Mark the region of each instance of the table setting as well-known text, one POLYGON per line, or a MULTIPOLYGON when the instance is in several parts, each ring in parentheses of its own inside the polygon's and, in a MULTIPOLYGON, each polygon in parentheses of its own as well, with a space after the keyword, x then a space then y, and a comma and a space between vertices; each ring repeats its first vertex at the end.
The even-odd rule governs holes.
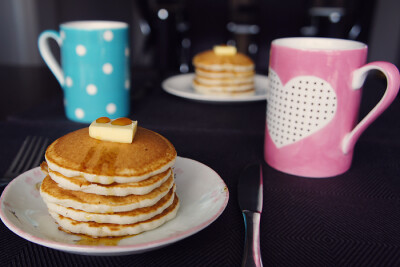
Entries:
MULTIPOLYGON (((60 24, 60 31, 46 30, 39 36, 38 44, 41 54, 49 69, 41 82, 51 85, 56 92, 37 105, 0 121, 0 159, 1 187, 0 262, 2 266, 123 266, 127 265, 144 266, 398 266, 400 262, 399 204, 400 198, 400 105, 397 94, 400 83, 400 76, 396 67, 388 62, 367 62, 367 46, 360 42, 330 38, 283 38, 272 41, 268 73, 261 73, 251 70, 239 75, 233 63, 224 69, 206 69, 209 73, 233 72, 235 77, 252 76, 252 94, 235 95, 248 89, 242 89, 224 94, 210 85, 221 81, 201 78, 200 71, 184 74, 131 68, 127 23, 99 21, 77 21, 60 24), (119 236, 91 236, 75 233, 55 219, 43 194, 45 179, 55 180, 51 172, 60 172, 47 150, 85 128, 89 128, 88 142, 81 142, 71 150, 72 158, 80 158, 79 151, 89 143, 102 148, 104 158, 112 154, 111 144, 121 149, 125 144, 116 137, 122 129, 112 125, 110 139, 89 135, 93 125, 105 117, 110 124, 122 117, 134 125, 133 136, 128 143, 134 145, 142 141, 143 132, 149 130, 172 144, 176 153, 171 173, 179 203, 174 217, 152 229, 119 236), (61 65, 54 57, 47 43, 51 37, 60 45, 61 65), (207 94, 196 89, 196 79, 207 82, 214 92, 207 94)), ((231 59, 240 53, 229 46, 218 46, 208 52, 220 57, 231 59)), ((85 177, 86 171, 95 176, 93 184, 102 185, 101 175, 90 173, 88 153, 80 166, 86 166, 79 174, 67 178, 85 177)), ((120 211, 98 211, 111 217, 120 211)), ((11 78, 3 81, 4 86, 14 83, 11 78)), ((107 184, 125 183, 115 180, 107 184)), ((114 190, 105 191, 113 197, 114 190)))

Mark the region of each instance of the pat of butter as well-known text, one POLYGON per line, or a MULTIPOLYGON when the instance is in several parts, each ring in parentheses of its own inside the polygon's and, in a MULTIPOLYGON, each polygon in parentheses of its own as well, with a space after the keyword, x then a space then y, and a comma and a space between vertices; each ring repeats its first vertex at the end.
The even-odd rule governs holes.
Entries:
POLYGON ((137 121, 132 121, 127 118, 122 118, 111 120, 105 117, 102 117, 92 122, 89 128, 89 133, 90 137, 100 140, 107 141, 122 143, 132 143, 135 134, 137 130, 137 121))
POLYGON ((227 46, 223 45, 225 46, 214 46, 213 50, 216 55, 225 56, 232 56, 236 55, 237 51, 236 47, 232 46, 227 46))

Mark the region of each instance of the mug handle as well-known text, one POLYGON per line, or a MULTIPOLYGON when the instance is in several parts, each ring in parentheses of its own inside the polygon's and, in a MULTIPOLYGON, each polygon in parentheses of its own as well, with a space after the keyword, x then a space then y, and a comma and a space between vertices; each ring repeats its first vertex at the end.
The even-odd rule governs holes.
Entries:
POLYGON ((46 41, 50 38, 53 38, 58 44, 61 48, 62 44, 62 40, 59 33, 57 31, 51 30, 46 30, 39 35, 38 42, 39 52, 47 65, 54 75, 62 87, 64 86, 64 75, 59 63, 57 62, 52 53, 49 47, 48 41, 46 41))
POLYGON ((370 70, 378 70, 382 72, 385 76, 387 81, 387 86, 384 95, 374 108, 358 123, 354 129, 343 138, 342 145, 342 152, 346 154, 353 149, 356 142, 360 136, 371 123, 377 119, 382 113, 382 112, 388 108, 395 98, 399 90, 400 84, 400 76, 399 71, 396 66, 388 62, 379 61, 370 63, 354 71, 353 72, 352 89, 357 90, 361 88, 370 70))

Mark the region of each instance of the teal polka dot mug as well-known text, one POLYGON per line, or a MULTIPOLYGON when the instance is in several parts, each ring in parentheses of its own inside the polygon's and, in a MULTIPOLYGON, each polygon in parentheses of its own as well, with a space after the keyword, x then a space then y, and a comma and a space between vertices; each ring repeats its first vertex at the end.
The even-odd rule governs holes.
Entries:
POLYGON ((129 52, 128 23, 113 21, 74 21, 61 24, 59 32, 52 30, 47 30, 41 33, 38 40, 40 54, 62 87, 64 94, 64 100, 65 112, 68 119, 78 122, 89 123, 101 116, 106 116, 110 118, 128 117, 130 110, 130 71, 129 52), (49 48, 49 39, 54 39, 60 47, 61 53, 61 67, 49 48))

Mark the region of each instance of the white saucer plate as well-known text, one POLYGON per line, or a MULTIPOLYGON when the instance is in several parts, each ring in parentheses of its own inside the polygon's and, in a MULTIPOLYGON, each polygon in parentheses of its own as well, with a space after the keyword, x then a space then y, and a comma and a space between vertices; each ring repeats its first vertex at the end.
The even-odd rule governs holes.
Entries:
POLYGON ((212 102, 223 102, 227 103, 234 102, 241 102, 262 101, 266 101, 266 90, 268 82, 268 77, 263 75, 256 74, 254 79, 255 85, 255 95, 233 97, 225 96, 219 96, 207 95, 198 93, 193 89, 192 84, 193 79, 195 76, 194 72, 187 74, 182 74, 174 76, 168 78, 162 82, 162 86, 165 91, 173 95, 184 98, 197 101, 212 102))
POLYGON ((121 239, 117 244, 111 246, 107 245, 80 245, 79 242, 82 237, 64 232, 58 229, 57 225, 47 212, 47 208, 40 196, 39 190, 41 182, 45 176, 38 167, 28 171, 17 177, 4 189, 1 198, 0 218, 7 227, 16 234, 25 239, 34 243, 55 249, 72 253, 88 255, 122 255, 140 253, 162 247, 176 242, 194 234, 208 226, 220 216, 228 203, 229 193, 227 186, 216 172, 202 163, 186 158, 178 157, 174 167, 175 179, 180 205, 176 218, 151 231, 142 233, 138 235, 121 239))

